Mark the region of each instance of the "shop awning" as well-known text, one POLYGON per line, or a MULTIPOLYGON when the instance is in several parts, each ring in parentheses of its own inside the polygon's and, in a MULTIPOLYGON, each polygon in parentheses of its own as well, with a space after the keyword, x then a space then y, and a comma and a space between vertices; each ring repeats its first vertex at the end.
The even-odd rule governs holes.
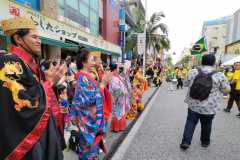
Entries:
POLYGON ((82 46, 86 48, 90 51, 99 51, 105 54, 110 55, 115 57, 119 57, 122 56, 118 53, 113 52, 99 48, 92 46, 84 44, 80 44, 80 46, 82 46))
POLYGON ((44 37, 41 37, 41 43, 43 44, 55 46, 61 48, 73 50, 77 50, 78 49, 78 45, 70 43, 66 43, 61 41, 56 40, 44 37))
POLYGON ((240 61, 240 56, 237 56, 233 58, 232 59, 227 61, 222 64, 224 66, 229 66, 227 65, 231 66, 229 65, 235 65, 233 64, 240 61))

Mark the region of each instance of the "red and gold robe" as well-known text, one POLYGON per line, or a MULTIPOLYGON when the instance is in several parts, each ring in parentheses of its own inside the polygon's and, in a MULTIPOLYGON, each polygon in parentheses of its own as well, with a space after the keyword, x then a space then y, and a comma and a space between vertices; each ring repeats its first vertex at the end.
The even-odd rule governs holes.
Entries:
POLYGON ((0 101, 1 105, 0 110, 0 126, 1 130, 0 135, 0 159, 9 160, 51 160, 62 160, 63 158, 61 143, 61 138, 59 129, 56 127, 60 128, 60 119, 57 109, 58 105, 52 87, 48 81, 42 82, 41 80, 41 76, 39 67, 35 60, 27 53, 21 49, 16 47, 12 47, 12 54, 0 55, 0 101))

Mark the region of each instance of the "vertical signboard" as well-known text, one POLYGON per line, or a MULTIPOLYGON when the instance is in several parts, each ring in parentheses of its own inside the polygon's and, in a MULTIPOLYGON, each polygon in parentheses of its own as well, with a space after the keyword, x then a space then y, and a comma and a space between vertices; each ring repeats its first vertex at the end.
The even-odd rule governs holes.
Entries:
POLYGON ((145 51, 145 34, 143 33, 139 33, 137 37, 137 48, 138 46, 137 50, 138 48, 138 53, 139 55, 143 55, 145 51))

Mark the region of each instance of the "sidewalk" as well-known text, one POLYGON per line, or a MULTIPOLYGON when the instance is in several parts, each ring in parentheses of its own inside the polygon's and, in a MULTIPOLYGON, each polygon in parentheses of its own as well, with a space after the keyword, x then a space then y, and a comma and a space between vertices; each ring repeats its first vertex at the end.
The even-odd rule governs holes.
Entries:
MULTIPOLYGON (((126 135, 129 131, 136 121, 134 120, 128 120, 127 125, 127 129, 123 132, 117 133, 113 133, 109 131, 107 134, 107 137, 105 139, 107 147, 107 148, 109 152, 107 155, 103 154, 100 157, 100 159, 108 159, 108 157, 112 155, 117 147, 118 147, 120 142, 124 139, 126 135)), ((149 102, 149 99, 151 99, 153 95, 156 90, 156 88, 155 87, 151 87, 144 95, 143 97, 143 101, 145 105, 149 102)), ((78 160, 78 155, 70 151, 68 152, 64 152, 64 160, 78 160)))

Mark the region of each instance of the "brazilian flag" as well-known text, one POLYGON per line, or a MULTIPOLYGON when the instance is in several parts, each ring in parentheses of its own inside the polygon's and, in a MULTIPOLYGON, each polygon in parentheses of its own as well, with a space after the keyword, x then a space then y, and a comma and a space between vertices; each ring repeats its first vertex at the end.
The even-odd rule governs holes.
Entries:
POLYGON ((207 48, 205 44, 205 39, 203 36, 201 39, 196 42, 193 46, 191 50, 191 55, 197 55, 201 54, 206 51, 207 51, 207 48))

